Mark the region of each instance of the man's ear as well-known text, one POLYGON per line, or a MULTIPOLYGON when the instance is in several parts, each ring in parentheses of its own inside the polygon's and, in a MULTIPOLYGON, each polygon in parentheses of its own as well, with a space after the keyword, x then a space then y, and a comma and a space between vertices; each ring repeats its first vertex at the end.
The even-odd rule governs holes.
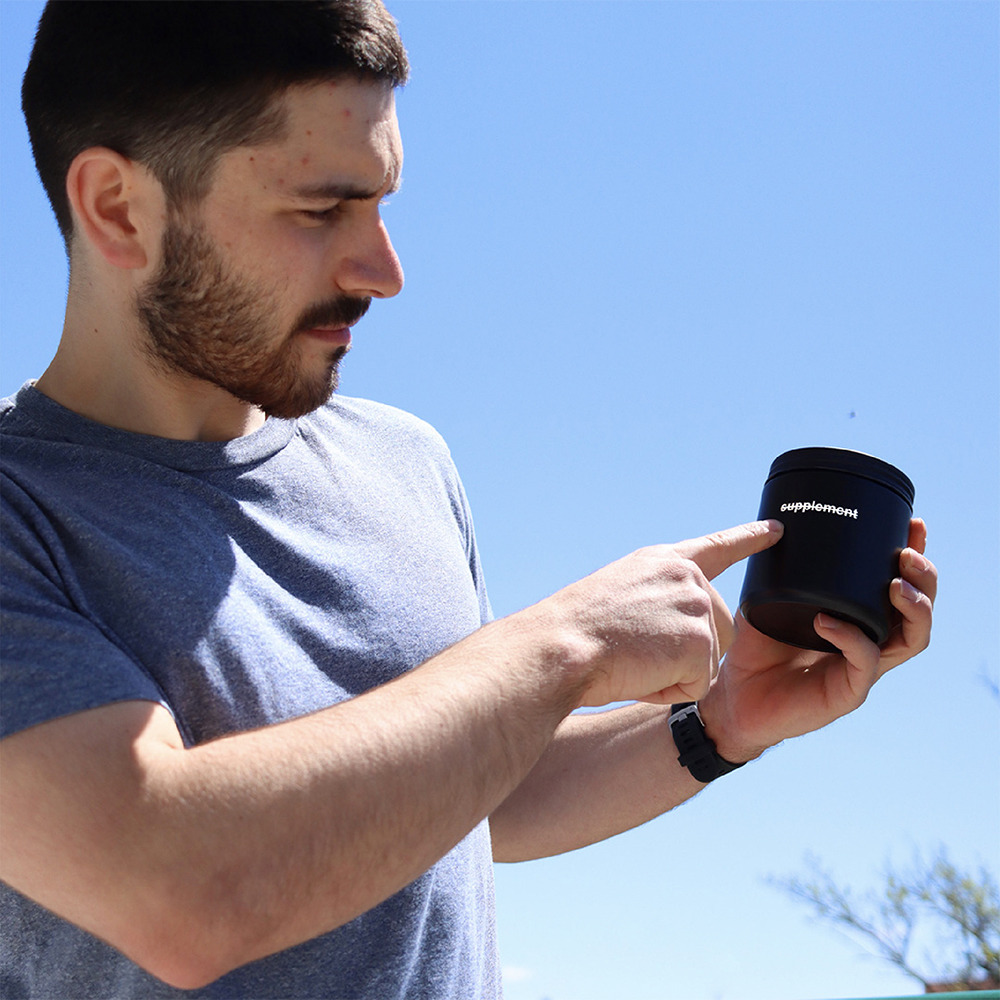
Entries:
POLYGON ((159 239, 164 213, 164 199, 162 188, 149 171, 133 161, 105 147, 90 147, 76 156, 66 174, 67 193, 79 232, 109 264, 122 269, 140 269, 146 266, 159 239))

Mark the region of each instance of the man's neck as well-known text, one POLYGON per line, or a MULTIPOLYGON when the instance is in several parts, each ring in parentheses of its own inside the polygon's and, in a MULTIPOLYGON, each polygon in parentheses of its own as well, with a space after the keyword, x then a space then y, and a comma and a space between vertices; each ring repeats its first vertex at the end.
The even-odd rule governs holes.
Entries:
POLYGON ((102 321, 79 322, 82 317, 72 317, 70 308, 57 354, 36 384, 37 389, 66 408, 97 422, 132 432, 180 440, 227 441, 252 433, 264 424, 265 416, 259 408, 235 398, 223 389, 194 378, 166 372, 137 346, 138 337, 102 321))

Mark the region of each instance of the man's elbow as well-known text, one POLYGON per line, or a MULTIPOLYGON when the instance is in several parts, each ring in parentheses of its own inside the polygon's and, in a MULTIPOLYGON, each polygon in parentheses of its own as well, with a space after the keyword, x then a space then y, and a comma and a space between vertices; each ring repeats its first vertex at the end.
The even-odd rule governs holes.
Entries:
POLYGON ((183 926, 178 926, 172 921, 158 921, 141 926, 138 921, 116 946, 128 958, 150 975, 176 989, 194 990, 203 988, 245 963, 219 934, 208 933, 204 923, 189 913, 183 926))
POLYGON ((275 938, 275 917, 263 914, 258 907, 249 913, 231 893, 217 892, 210 897, 201 892, 190 894, 178 892, 175 885, 171 891, 146 893, 143 903, 134 909, 130 917, 117 925, 108 937, 109 942, 145 971, 172 987, 185 990, 201 989, 243 965, 279 950, 282 946, 275 938))

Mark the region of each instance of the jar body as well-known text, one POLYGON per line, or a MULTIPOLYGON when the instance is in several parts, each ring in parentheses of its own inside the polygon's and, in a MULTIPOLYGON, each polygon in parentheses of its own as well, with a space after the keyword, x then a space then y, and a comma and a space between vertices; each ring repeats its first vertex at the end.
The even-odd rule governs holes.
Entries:
POLYGON ((855 465, 864 472, 888 468, 907 482, 901 473, 877 459, 854 452, 817 448, 788 453, 776 460, 762 494, 759 517, 779 519, 786 527, 782 539, 774 546, 749 558, 739 608, 751 626, 779 641, 807 649, 834 651, 834 647, 818 636, 812 622, 820 611, 854 624, 879 646, 887 639, 896 614, 889 600, 889 584, 898 574, 899 553, 907 543, 912 512, 912 484, 908 499, 890 485, 845 467, 855 465), (814 459, 817 465, 787 459, 792 454, 814 459), (878 465, 866 469, 865 460, 878 465), (843 468, 816 467, 840 464, 843 468))

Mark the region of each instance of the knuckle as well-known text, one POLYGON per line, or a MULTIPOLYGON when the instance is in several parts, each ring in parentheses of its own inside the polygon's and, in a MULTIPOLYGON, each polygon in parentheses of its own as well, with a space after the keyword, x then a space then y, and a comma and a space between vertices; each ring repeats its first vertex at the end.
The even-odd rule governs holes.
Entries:
POLYGON ((674 549, 671 545, 663 544, 656 544, 641 547, 633 552, 632 556, 642 559, 662 561, 674 558, 678 558, 674 549))
POLYGON ((925 650, 929 647, 931 637, 929 628, 921 634, 921 635, 916 644, 917 648, 917 652, 921 652, 925 650))
POLYGON ((694 700, 699 700, 707 695, 711 687, 711 674, 704 672, 698 679, 694 687, 694 692, 696 696, 694 700))
POLYGON ((707 618, 703 616, 685 615, 681 622, 672 630, 675 648, 679 654, 690 657, 698 661, 707 660, 711 657, 715 642, 713 631, 707 618))
POLYGON ((715 531, 703 536, 703 540, 707 546, 716 549, 728 548, 732 543, 731 532, 715 531))
POLYGON ((677 578, 672 584, 674 606, 685 614, 695 618, 704 617, 711 618, 713 613, 713 588, 701 575, 696 566, 692 568, 685 566, 679 569, 677 578))
POLYGON ((713 606, 710 594, 705 589, 695 588, 678 607, 690 618, 699 621, 706 630, 710 632, 709 623, 712 617, 713 606))
POLYGON ((707 581, 699 566, 692 560, 682 557, 675 553, 671 553, 671 558, 665 559, 660 563, 659 574, 664 583, 697 591, 704 592, 707 581))

